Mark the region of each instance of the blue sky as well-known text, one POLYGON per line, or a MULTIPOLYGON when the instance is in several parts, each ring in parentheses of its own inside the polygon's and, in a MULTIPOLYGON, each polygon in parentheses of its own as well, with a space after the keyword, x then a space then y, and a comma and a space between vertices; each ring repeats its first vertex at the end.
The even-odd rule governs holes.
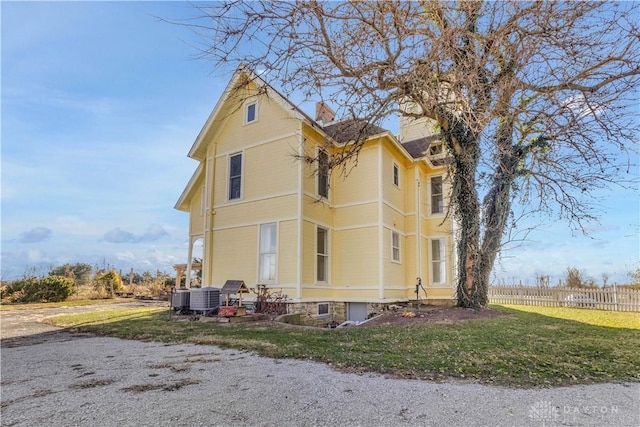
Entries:
MULTIPOLYGON (((185 28, 161 22, 155 16, 178 19, 195 14, 186 2, 2 2, 2 93, 2 177, 2 280, 20 277, 28 266, 45 269, 69 262, 85 262, 124 269, 172 271, 172 264, 186 262, 188 215, 172 209, 197 164, 185 156, 230 77, 212 72, 212 64, 196 58, 195 37, 185 28)), ((501 278, 532 283, 536 273, 560 277, 568 266, 576 267, 600 281, 603 272, 619 283, 626 281, 626 271, 638 266, 640 206, 637 192, 614 190, 602 194, 602 222, 593 225, 591 236, 572 235, 565 224, 548 219, 528 237, 528 241, 505 253, 495 272, 501 278)))

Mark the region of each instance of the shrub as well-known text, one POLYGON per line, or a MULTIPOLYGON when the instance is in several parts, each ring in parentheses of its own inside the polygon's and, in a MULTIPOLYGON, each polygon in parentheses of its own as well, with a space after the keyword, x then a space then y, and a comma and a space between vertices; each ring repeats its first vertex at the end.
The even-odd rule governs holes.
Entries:
POLYGON ((98 276, 94 283, 95 290, 102 294, 107 294, 113 297, 112 292, 119 292, 124 290, 124 285, 120 276, 113 269, 98 276))
POLYGON ((40 278, 30 277, 13 281, 6 286, 3 293, 3 298, 7 298, 11 302, 21 302, 25 303, 32 302, 56 302, 63 301, 75 292, 75 283, 71 279, 59 276, 48 276, 50 277, 40 278))
POLYGON ((59 276, 48 276, 50 277, 43 278, 39 280, 40 300, 47 302, 56 302, 63 301, 75 292, 75 282, 71 279, 59 276))

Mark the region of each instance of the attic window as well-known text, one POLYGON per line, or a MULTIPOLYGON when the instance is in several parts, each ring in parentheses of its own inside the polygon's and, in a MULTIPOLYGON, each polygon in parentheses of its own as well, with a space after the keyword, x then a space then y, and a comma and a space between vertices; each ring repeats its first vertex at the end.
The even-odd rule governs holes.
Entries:
POLYGON ((443 142, 441 141, 433 141, 429 146, 428 151, 428 155, 431 157, 437 157, 435 158, 442 156, 444 153, 444 149, 443 142))
POLYGON ((252 101, 254 102, 248 103, 245 106, 245 124, 248 124, 257 121, 257 101, 252 101))

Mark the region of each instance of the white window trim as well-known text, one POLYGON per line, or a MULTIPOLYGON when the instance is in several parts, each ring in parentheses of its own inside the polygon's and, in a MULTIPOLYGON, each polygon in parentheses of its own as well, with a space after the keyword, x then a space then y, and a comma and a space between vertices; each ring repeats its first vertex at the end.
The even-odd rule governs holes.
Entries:
POLYGON ((393 162, 392 173, 393 184, 398 188, 401 188, 400 169, 399 165, 395 162, 393 162), (395 174, 397 170, 397 184, 396 182, 396 178, 395 174))
POLYGON ((444 175, 433 175, 428 177, 427 194, 427 215, 430 217, 445 217, 447 208, 447 204, 446 193, 447 195, 446 186, 446 181, 444 175), (432 213, 432 182, 433 178, 442 178, 442 195, 443 207, 442 212, 432 213))
POLYGON ((243 149, 243 151, 232 153, 227 156, 226 191, 226 202, 233 203, 244 200, 244 171, 246 160, 245 154, 243 149), (231 180, 231 158, 237 155, 241 155, 240 187, 240 194, 238 198, 230 198, 231 194, 231 190, 230 186, 231 180))
POLYGON ((448 249, 447 244, 447 237, 438 237, 436 238, 431 238, 428 240, 429 262, 429 284, 432 286, 441 286, 447 284, 447 276, 448 270, 447 253, 448 249), (433 268, 434 262, 438 262, 443 265, 444 265, 442 277, 440 282, 433 282, 433 268), (443 259, 438 261, 434 260, 433 253, 433 241, 440 241, 442 255, 443 259))
POLYGON ((330 236, 329 229, 318 225, 316 225, 315 240, 315 247, 314 267, 315 283, 325 285, 330 283, 330 269, 329 265, 330 259, 330 236), (325 230, 326 234, 326 241, 325 248, 326 252, 324 255, 326 259, 325 266, 325 280, 322 281, 318 280, 318 256, 320 255, 318 252, 318 232, 319 228, 325 230))
POLYGON ((243 108, 243 125, 247 125, 252 124, 258 122, 259 118, 259 107, 258 100, 255 98, 248 100, 244 103, 243 108), (248 115, 249 107, 253 105, 255 108, 254 120, 250 121, 248 119, 248 115))
POLYGON ((259 284, 273 285, 278 283, 278 275, 279 243, 279 222, 270 222, 268 223, 262 223, 258 225, 258 246, 257 277, 256 283, 259 284), (266 281, 261 279, 261 262, 262 258, 261 245, 262 227, 267 225, 275 225, 275 234, 276 238, 275 253, 275 270, 274 279, 266 281))
POLYGON ((328 163, 330 159, 329 157, 329 153, 321 147, 318 147, 317 155, 318 161, 318 173, 316 173, 315 186, 315 190, 317 195, 323 200, 330 201, 331 190, 330 181, 331 171, 329 168, 327 171, 327 180, 326 197, 320 194, 319 188, 320 182, 320 153, 324 152, 327 156, 328 163))
POLYGON ((402 245, 401 240, 401 236, 399 232, 392 230, 391 233, 391 262, 400 264, 402 260, 402 253, 401 249, 402 245), (394 245, 394 235, 398 235, 398 244, 397 248, 398 254, 398 259, 394 259, 394 249, 397 249, 394 245))

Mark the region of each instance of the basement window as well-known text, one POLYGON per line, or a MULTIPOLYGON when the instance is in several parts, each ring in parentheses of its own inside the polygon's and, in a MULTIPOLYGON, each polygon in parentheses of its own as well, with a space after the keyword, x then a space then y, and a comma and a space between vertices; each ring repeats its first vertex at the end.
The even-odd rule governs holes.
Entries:
POLYGON ((319 303, 318 306, 318 316, 321 317, 328 317, 329 313, 329 303, 319 303))

